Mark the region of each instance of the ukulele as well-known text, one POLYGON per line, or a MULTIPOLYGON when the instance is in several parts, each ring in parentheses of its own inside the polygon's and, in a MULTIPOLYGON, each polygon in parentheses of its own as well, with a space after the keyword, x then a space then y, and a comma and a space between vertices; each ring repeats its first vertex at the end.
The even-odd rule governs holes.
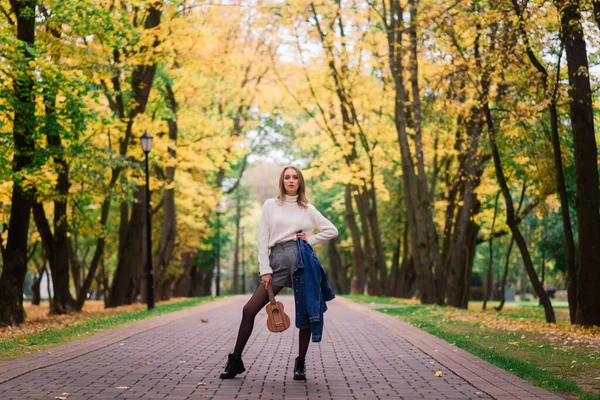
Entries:
POLYGON ((275 301, 275 297, 270 282, 267 287, 270 303, 266 305, 266 311, 268 315, 267 325, 268 329, 272 332, 282 332, 289 328, 290 324, 290 319, 284 311, 284 306, 281 302, 275 301))

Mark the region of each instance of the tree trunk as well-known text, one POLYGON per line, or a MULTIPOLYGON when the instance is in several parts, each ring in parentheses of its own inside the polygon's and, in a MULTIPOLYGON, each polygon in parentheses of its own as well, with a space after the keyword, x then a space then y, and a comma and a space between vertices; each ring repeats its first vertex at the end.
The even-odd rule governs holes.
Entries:
POLYGON ((467 122, 468 142, 465 157, 464 171, 459 172, 462 179, 462 204, 458 210, 452 243, 450 246, 448 258, 450 275, 449 276, 448 304, 455 307, 464 307, 465 293, 470 290, 470 282, 466 278, 473 273, 466 268, 470 265, 470 260, 464 257, 474 254, 474 250, 466 247, 470 245, 469 234, 472 229, 472 218, 478 203, 475 192, 481 172, 480 165, 477 154, 479 146, 479 140, 483 126, 481 110, 475 107, 471 111, 471 119, 467 122))
MULTIPOLYGON (((497 178, 504 197, 506 207, 507 219, 507 223, 520 250, 524 262, 525 268, 533 287, 544 307, 547 322, 552 323, 556 322, 556 320, 552 305, 546 293, 541 286, 528 251, 526 243, 516 223, 514 208, 504 173, 502 167, 498 149, 496 144, 495 133, 491 112, 486 101, 484 104, 484 110, 488 127, 488 132, 494 163, 497 178)), ((484 86, 486 94, 489 88, 484 86)))
POLYGON ((379 277, 379 281, 378 285, 382 294, 385 294, 386 288, 389 284, 387 273, 387 266, 385 253, 379 225, 375 179, 376 175, 373 157, 369 156, 370 172, 370 180, 369 184, 370 188, 367 192, 367 201, 369 205, 368 214, 367 212, 375 253, 375 264, 379 277))
POLYGON ((406 256, 403 260, 402 265, 400 270, 399 289, 400 287, 399 297, 404 298, 411 298, 415 296, 417 288, 417 283, 416 278, 417 278, 413 257, 406 258, 406 256))
MULTIPOLYGON (((545 256, 543 252, 542 256, 541 275, 541 284, 545 291, 545 256)), ((541 299, 539 305, 541 305, 541 299)))
MULTIPOLYGON (((370 294, 381 294, 380 283, 377 277, 377 269, 372 248, 371 226, 369 220, 369 213, 371 208, 367 192, 368 186, 365 181, 364 186, 346 185, 346 216, 351 233, 353 244, 353 275, 351 292, 355 294, 364 293, 365 275, 364 269, 366 264, 369 277, 368 288, 370 294), (356 223, 352 203, 352 196, 354 192, 362 230, 362 236, 356 223), (361 237, 364 241, 364 248, 361 244, 361 237)), ((347 82, 346 71, 348 66, 342 58, 340 70, 336 65, 336 53, 333 43, 329 38, 329 33, 324 31, 321 25, 321 19, 317 14, 314 3, 310 2, 310 6, 321 43, 327 57, 327 65, 331 73, 336 94, 339 101, 340 113, 342 117, 342 126, 344 137, 353 139, 348 141, 349 148, 345 148, 336 138, 334 132, 328 131, 335 145, 346 154, 344 158, 347 167, 351 170, 357 165, 358 155, 355 142, 360 141, 368 153, 368 144, 364 139, 364 134, 357 117, 350 91, 345 86, 347 82), (358 136, 355 131, 359 131, 358 136)), ((333 18, 333 23, 337 22, 337 28, 341 38, 345 38, 342 14, 338 14, 333 18)), ((337 4, 341 9, 341 2, 337 0, 337 4)))
POLYGON ((186 297, 191 296, 190 289, 191 291, 191 272, 194 265, 194 253, 190 252, 185 252, 182 256, 183 274, 179 276, 175 283, 173 293, 173 297, 186 297))
POLYGON ((163 195, 162 204, 163 218, 159 247, 153 262, 156 269, 156 298, 160 299, 164 299, 165 295, 161 292, 165 288, 169 288, 170 292, 170 286, 164 284, 165 278, 167 274, 175 246, 176 234, 176 213, 174 180, 176 168, 176 152, 175 147, 177 143, 178 135, 177 112, 178 109, 174 93, 171 86, 168 83, 165 87, 167 102, 171 111, 171 117, 167 120, 169 135, 169 139, 173 145, 168 147, 168 152, 172 161, 167 164, 166 171, 166 183, 167 187, 163 195))
MULTIPOLYGON (((14 109, 13 132, 14 148, 15 154, 12 161, 12 170, 16 177, 32 165, 35 148, 33 137, 35 129, 35 100, 33 67, 29 63, 33 58, 35 35, 35 13, 31 11, 36 9, 37 0, 12 0, 11 5, 12 11, 16 18, 16 30, 20 55, 23 59, 21 64, 14 68, 13 90, 15 98, 14 109)), ((25 312, 23 306, 23 286, 27 268, 27 250, 30 215, 33 199, 31 191, 22 187, 20 181, 15 180, 13 184, 7 243, 4 253, 4 260, 0 284, 0 326, 12 326, 22 323, 25 319, 25 312)))
MULTIPOLYGON (((157 63, 151 64, 141 64, 137 65, 131 75, 131 97, 133 106, 128 112, 124 138, 119 143, 119 154, 125 158, 131 141, 134 121, 137 116, 145 111, 157 67, 157 63)), ((104 237, 98 237, 96 248, 90 267, 80 293, 77 299, 77 305, 81 309, 91 286, 101 259, 102 259, 106 242, 104 237)), ((123 166, 118 166, 112 169, 111 179, 108 186, 108 194, 102 205, 100 227, 106 227, 111 203, 111 191, 123 170, 123 166)), ((147 14, 144 20, 144 29, 148 30, 156 28, 160 24, 162 3, 157 1, 148 6, 147 14)), ((111 107, 119 119, 124 120, 125 114, 119 76, 115 75, 112 80, 117 97, 116 102, 107 94, 111 107)), ((120 63, 120 52, 116 48, 113 52, 116 64, 120 63)), ((152 52, 160 45, 156 36, 152 46, 152 52)), ((143 52, 150 51, 146 48, 142 48, 143 52)))
MULTIPOLYGON (((52 233, 47 220, 42 203, 34 203, 34 218, 46 249, 45 254, 50 257, 49 261, 55 293, 50 309, 51 314, 64 314, 77 310, 77 305, 70 292, 70 266, 76 292, 79 293, 80 287, 80 273, 81 269, 78 264, 69 262, 71 257, 70 240, 68 235, 69 225, 67 213, 67 202, 70 188, 69 167, 64 155, 65 151, 62 144, 61 132, 62 128, 57 120, 56 111, 56 95, 54 87, 43 87, 43 100, 45 112, 45 123, 42 130, 45 135, 54 163, 57 174, 57 179, 55 187, 55 193, 53 221, 54 232, 52 233)), ((60 38, 60 32, 52 31, 55 37, 60 38)), ((54 53, 52 57, 54 61, 60 61, 54 53)))
POLYGON ((570 115, 573 137, 576 174, 576 205, 578 224, 578 275, 576 323, 587 326, 595 325, 600 326, 600 259, 600 215, 598 211, 600 207, 597 150, 594 128, 594 118, 587 52, 582 26, 578 0, 555 2, 560 12, 564 46, 566 51, 569 77, 570 115))
POLYGON ((427 178, 425 167, 422 140, 422 124, 418 64, 418 52, 417 19, 418 8, 417 0, 409 0, 410 10, 409 36, 410 40, 410 77, 413 101, 412 102, 415 149, 418 173, 417 177, 418 199, 417 207, 422 215, 421 217, 424 223, 423 227, 427 243, 428 267, 433 273, 434 296, 435 302, 439 305, 445 304, 446 275, 441 260, 436 226, 433 220, 433 205, 431 201, 432 197, 428 191, 427 178))
POLYGON ((44 265, 43 266, 40 270, 37 276, 34 277, 31 287, 32 293, 31 305, 40 305, 41 300, 40 289, 41 283, 43 276, 46 271, 46 260, 43 260, 44 265))
MULTIPOLYGON (((466 264, 465 269, 466 269, 465 278, 465 287, 466 289, 463 294, 461 308, 468 309, 468 305, 470 298, 470 289, 472 277, 477 237, 479 230, 479 226, 471 220, 468 225, 467 234, 467 241, 464 250, 464 259, 466 264)), ((476 204, 474 208, 473 215, 478 214, 480 209, 480 202, 476 200, 476 204)))
POLYGON ((352 265, 352 273, 351 294, 364 294, 365 276, 365 272, 364 268, 365 264, 365 258, 361 244, 361 240, 359 230, 356 221, 352 201, 352 188, 350 184, 345 184, 345 214, 349 229, 351 234, 353 250, 352 265))
POLYGON ((214 267, 215 263, 215 259, 205 252, 200 252, 200 262, 194 261, 191 273, 191 291, 190 295, 194 297, 201 296, 211 296, 211 289, 214 267))
POLYGON ((576 321, 577 303, 577 271, 575 261, 576 250, 570 214, 568 197, 563 169, 560 142, 558 128, 558 115, 555 97, 550 105, 551 123, 551 132, 553 150, 555 165, 555 171, 557 183, 557 189, 561 205, 561 215, 563 226, 563 232, 565 239, 565 257, 567 266, 568 282, 567 288, 570 320, 573 325, 576 321))
POLYGON ((328 275, 331 285, 335 292, 341 294, 345 294, 348 286, 345 268, 342 262, 341 256, 336 246, 337 242, 337 238, 328 241, 328 255, 330 266, 328 275))
POLYGON ((119 206, 120 215, 119 226, 119 246, 117 255, 117 259, 121 259, 123 257, 124 247, 125 246, 128 227, 129 221, 129 216, 130 212, 128 203, 126 201, 122 201, 119 206))
POLYGON ((103 279, 104 279, 103 275, 102 270, 99 270, 96 275, 95 280, 95 285, 94 300, 98 301, 102 300, 104 296, 102 295, 104 294, 103 289, 103 279))
POLYGON ((400 268, 401 244, 401 240, 398 238, 394 246, 392 258, 392 262, 390 278, 388 284, 386 288, 386 296, 398 297, 399 287, 400 268))
MULTIPOLYGON (((50 306, 50 314, 67 314, 78 309, 70 291, 69 261, 68 252, 68 246, 64 239, 68 240, 66 226, 66 215, 61 222, 55 214, 54 222, 59 224, 55 228, 55 233, 53 234, 45 214, 42 204, 36 202, 33 206, 33 211, 34 219, 41 237, 45 255, 48 260, 52 278, 54 293, 53 300, 50 306)), ((55 213, 62 214, 62 208, 57 208, 55 203, 55 213)))
POLYGON ((422 213, 423 208, 419 198, 419 190, 407 134, 407 117, 406 106, 408 102, 405 85, 403 79, 404 72, 403 59, 404 54, 401 50, 403 46, 404 22, 404 10, 399 2, 391 1, 389 9, 390 19, 383 19, 386 29, 388 44, 388 56, 395 87, 395 107, 394 120, 397 132, 401 158, 404 195, 406 205, 407 223, 409 227, 411 250, 415 267, 420 298, 422 303, 429 304, 436 302, 436 298, 432 267, 429 260, 430 244, 428 238, 426 220, 422 213))
POLYGON ((107 304, 107 307, 114 307, 134 303, 136 294, 141 286, 140 277, 138 273, 146 265, 145 244, 145 224, 146 204, 145 206, 146 195, 145 186, 139 186, 134 198, 134 202, 132 209, 131 217, 124 243, 122 256, 118 261, 117 268, 114 275, 107 304))
MULTIPOLYGON (((493 271, 492 273, 493 261, 493 237, 491 237, 489 241, 489 255, 488 266, 487 279, 486 279, 484 295, 483 310, 486 310, 487 302, 488 301, 493 287, 492 283, 493 271)), ((493 219, 491 228, 491 232, 495 231, 494 230, 497 214, 498 206, 498 202, 501 192, 499 191, 496 196, 495 203, 493 219)))
POLYGON ((362 231, 362 235, 364 246, 364 255, 367 266, 368 284, 368 294, 374 296, 379 296, 383 294, 378 277, 378 269, 376 263, 372 240, 371 227, 369 220, 369 203, 367 191, 367 187, 365 186, 358 188, 359 193, 355 195, 357 208, 360 219, 362 231))
POLYGON ((155 297, 159 300, 164 301, 168 300, 172 297, 173 289, 173 285, 176 279, 173 275, 169 275, 162 281, 159 287, 161 289, 157 292, 160 294, 160 297, 155 297))
POLYGON ((600 29, 600 0, 592 0, 593 6, 593 10, 594 18, 599 29, 600 29))
MULTIPOLYGON (((555 174, 557 185, 557 190, 561 205, 561 214, 563 226, 563 231, 565 239, 565 259, 567 267, 568 281, 568 297, 570 320, 573 325, 576 319, 577 301, 577 272, 575 264, 575 256, 576 252, 571 221, 568 198, 563 168, 558 126, 557 97, 558 90, 560 83, 558 75, 552 93, 548 93, 548 87, 549 75, 547 70, 532 50, 528 40, 528 35, 525 29, 525 22, 523 18, 522 12, 517 0, 512 0, 513 8, 519 18, 521 34, 522 39, 527 47, 527 55, 531 63, 542 76, 542 85, 545 97, 549 100, 548 105, 548 109, 550 117, 551 129, 550 135, 552 144, 555 168, 555 174)), ((600 2, 594 1, 594 10, 598 9, 600 12, 600 2)), ((557 68, 557 75, 560 71, 560 56, 557 68)), ((600 28, 600 15, 595 14, 600 28)))
POLYGON ((507 278, 509 269, 510 259, 511 254, 514 241, 512 234, 511 236, 506 257, 504 270, 501 287, 500 292, 500 304, 494 309, 497 311, 501 311, 505 303, 505 291, 507 278))
POLYGON ((239 255, 240 251, 240 231, 241 209, 241 195, 239 189, 236 194, 236 205, 235 228, 234 258, 233 263, 233 278, 232 293, 236 294, 240 293, 240 259, 239 255))

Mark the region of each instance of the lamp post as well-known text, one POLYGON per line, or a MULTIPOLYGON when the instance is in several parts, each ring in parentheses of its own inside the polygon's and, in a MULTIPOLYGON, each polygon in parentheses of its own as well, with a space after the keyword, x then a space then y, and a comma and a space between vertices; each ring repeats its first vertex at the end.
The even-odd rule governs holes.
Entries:
POLYGON ((216 296, 220 296, 220 216, 224 210, 224 206, 219 202, 216 207, 217 225, 217 245, 216 264, 217 268, 216 283, 216 296))
POLYGON ((147 304, 148 310, 153 310, 155 305, 154 290, 154 275, 152 265, 151 229, 151 225, 152 211, 150 205, 149 174, 149 170, 148 155, 151 149, 153 137, 145 131, 141 138, 141 142, 142 148, 145 154, 146 191, 146 210, 147 208, 146 216, 147 238, 147 304))
POLYGON ((245 268, 244 247, 244 238, 245 228, 243 225, 241 228, 241 249, 242 273, 242 294, 245 294, 245 268))

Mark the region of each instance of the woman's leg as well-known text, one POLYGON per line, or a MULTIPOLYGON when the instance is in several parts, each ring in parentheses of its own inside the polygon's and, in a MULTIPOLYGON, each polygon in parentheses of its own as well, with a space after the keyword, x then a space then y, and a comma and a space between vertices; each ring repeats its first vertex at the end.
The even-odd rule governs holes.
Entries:
MULTIPOLYGON (((263 284, 261 282, 251 298, 246 304, 243 309, 242 321, 241 321, 235 347, 233 354, 241 356, 247 342, 252 332, 255 318, 258 313, 269 301, 268 293, 263 284)), ((282 288, 282 286, 272 285, 273 291, 276 296, 282 288)))
POLYGON ((299 329, 299 356, 295 359, 294 372, 294 380, 306 380, 306 375, 305 358, 310 340, 311 336, 311 329, 310 324, 307 328, 303 328, 299 329))
POLYGON ((299 329, 299 357, 305 358, 308 348, 311 336, 311 329, 310 325, 306 328, 299 329))

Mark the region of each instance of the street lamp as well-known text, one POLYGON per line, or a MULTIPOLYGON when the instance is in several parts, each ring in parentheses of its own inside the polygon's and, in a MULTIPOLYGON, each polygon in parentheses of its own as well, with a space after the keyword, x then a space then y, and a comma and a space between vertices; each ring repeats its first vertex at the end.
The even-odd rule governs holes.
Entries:
POLYGON ((150 205, 149 174, 149 170, 148 155, 151 150, 153 137, 145 131, 141 138, 141 142, 142 148, 145 154, 146 191, 146 207, 147 211, 146 216, 147 238, 147 304, 148 310, 153 310, 155 305, 154 292, 154 277, 152 265, 151 229, 151 223, 152 211, 150 205))
POLYGON ((217 268, 216 283, 216 296, 220 296, 220 239, 220 216, 224 211, 224 206, 222 203, 218 203, 216 207, 217 225, 217 245, 216 264, 217 268))
POLYGON ((241 256, 242 266, 242 294, 245 294, 245 268, 244 247, 244 238, 245 228, 243 225, 241 228, 241 242, 242 252, 241 256))

